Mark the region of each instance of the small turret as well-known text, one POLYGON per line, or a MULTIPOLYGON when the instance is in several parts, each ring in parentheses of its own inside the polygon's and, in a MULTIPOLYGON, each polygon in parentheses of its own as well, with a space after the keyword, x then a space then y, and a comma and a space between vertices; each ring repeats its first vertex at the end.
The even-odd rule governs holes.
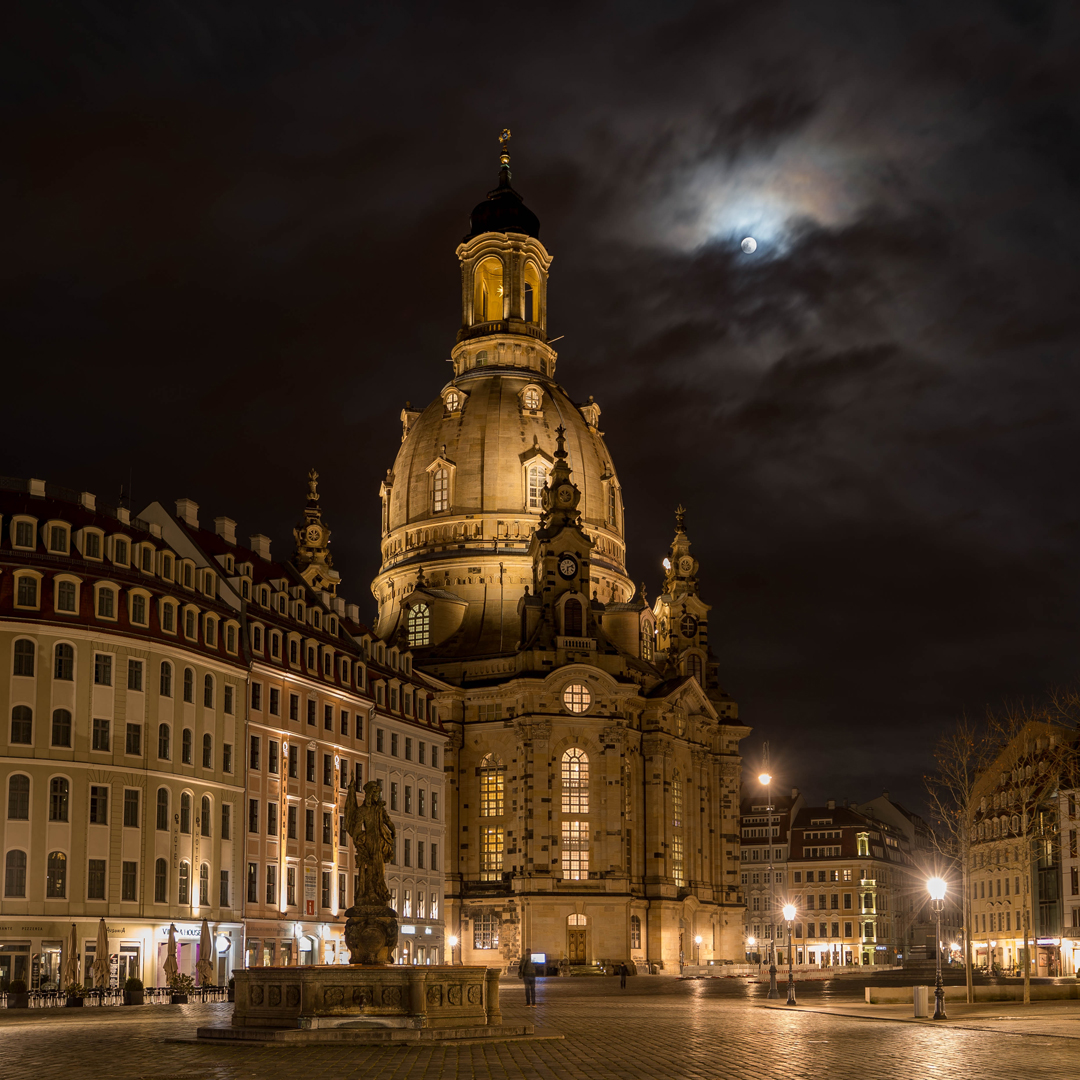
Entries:
POLYGON ((308 498, 301 520, 293 530, 296 546, 293 558, 294 564, 311 587, 335 595, 341 580, 340 574, 332 568, 332 558, 329 552, 330 530, 323 521, 319 504, 320 498, 318 491, 318 474, 313 467, 308 473, 308 498))

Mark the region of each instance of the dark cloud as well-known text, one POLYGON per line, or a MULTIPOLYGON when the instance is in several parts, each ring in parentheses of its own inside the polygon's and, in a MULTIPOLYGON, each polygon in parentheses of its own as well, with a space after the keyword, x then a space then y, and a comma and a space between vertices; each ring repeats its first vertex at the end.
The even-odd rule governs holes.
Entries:
POLYGON ((136 7, 41 0, 13 6, 0 56, 5 252, 0 320, 6 403, 2 473, 41 476, 112 498, 131 476, 137 501, 185 495, 285 544, 310 463, 318 464, 347 591, 363 605, 377 561, 377 486, 398 445, 400 404, 430 400, 445 380, 459 297, 455 252, 471 208, 495 181, 497 131, 514 129, 514 182, 540 216, 553 264, 550 331, 562 335, 559 377, 578 399, 595 393, 627 500, 631 572, 655 590, 677 500, 687 504, 726 683, 755 729, 748 755, 766 738, 788 781, 823 797, 869 797, 880 785, 914 804, 935 729, 962 711, 1076 676, 1078 488, 1077 257, 1080 244, 1076 7, 1065 3, 627 3, 498 10, 497 18, 447 4, 218 4, 196 0, 136 7), (748 258, 736 245, 751 230, 761 246, 748 258))

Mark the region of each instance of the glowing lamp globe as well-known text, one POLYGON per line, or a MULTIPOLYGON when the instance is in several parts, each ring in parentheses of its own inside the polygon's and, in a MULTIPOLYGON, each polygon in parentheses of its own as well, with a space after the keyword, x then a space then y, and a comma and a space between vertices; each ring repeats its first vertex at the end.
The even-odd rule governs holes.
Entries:
POLYGON ((699 935, 694 938, 696 944, 700 946, 703 940, 702 936, 699 935))
POLYGON ((785 920, 789 922, 793 920, 796 914, 796 907, 792 904, 788 904, 783 906, 783 913, 785 920))
POLYGON ((765 785, 770 784, 772 778, 770 774, 766 772, 764 772, 759 775, 758 779, 760 784, 765 785))
POLYGON ((927 883, 928 890, 932 899, 938 901, 943 900, 946 893, 947 887, 946 881, 938 876, 929 880, 927 883))
POLYGON ((756 940, 752 935, 746 939, 748 946, 752 946, 756 944, 756 940))
POLYGON ((447 938, 447 942, 450 948, 454 948, 458 943, 458 939, 456 935, 451 935, 447 938))

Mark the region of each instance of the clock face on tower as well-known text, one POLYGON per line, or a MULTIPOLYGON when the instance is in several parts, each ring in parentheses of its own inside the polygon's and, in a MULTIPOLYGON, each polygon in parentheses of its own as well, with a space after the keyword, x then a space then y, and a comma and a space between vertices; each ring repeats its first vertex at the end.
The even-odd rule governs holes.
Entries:
POLYGON ((690 556, 685 556, 680 559, 679 566, 680 572, 685 575, 689 575, 693 569, 693 560, 690 556))
POLYGON ((558 566, 558 570, 561 576, 565 579, 570 579, 574 577, 578 570, 578 563, 575 557, 569 554, 565 554, 559 557, 558 566))
POLYGON ((322 533, 319 527, 315 525, 310 525, 306 531, 306 539, 309 545, 317 545, 320 541, 322 533))

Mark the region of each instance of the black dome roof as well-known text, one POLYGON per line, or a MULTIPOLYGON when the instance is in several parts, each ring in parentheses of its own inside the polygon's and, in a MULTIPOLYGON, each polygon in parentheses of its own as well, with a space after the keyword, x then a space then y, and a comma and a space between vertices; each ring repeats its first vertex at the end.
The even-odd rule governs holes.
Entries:
POLYGON ((500 169, 499 184, 485 199, 474 208, 470 216, 470 230, 464 240, 468 240, 487 232, 511 232, 520 233, 539 239, 539 221, 536 215, 524 205, 522 198, 510 185, 511 176, 509 167, 505 165, 500 169))

